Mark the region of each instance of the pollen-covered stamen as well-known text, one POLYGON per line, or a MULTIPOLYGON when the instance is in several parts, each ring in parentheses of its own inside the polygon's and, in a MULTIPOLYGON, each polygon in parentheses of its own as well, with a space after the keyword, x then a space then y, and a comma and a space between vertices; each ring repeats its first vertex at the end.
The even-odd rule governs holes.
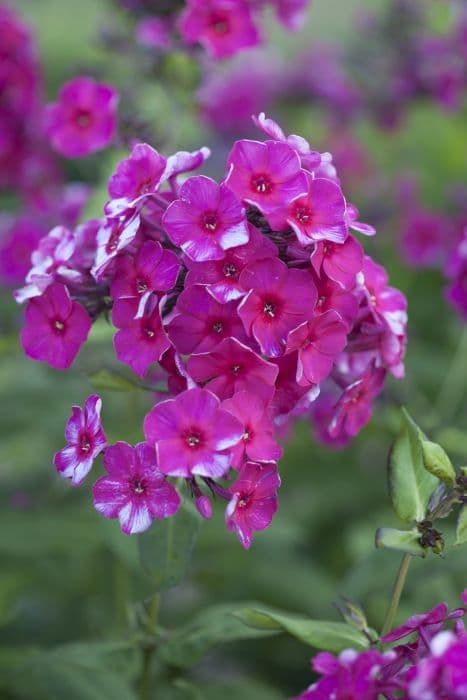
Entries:
POLYGON ((217 321, 212 324, 212 329, 215 333, 219 334, 223 332, 224 328, 224 326, 222 322, 221 321, 217 321))
POLYGON ((326 296, 320 296, 317 302, 317 306, 321 309, 326 301, 326 296))
POLYGON ((152 328, 148 327, 144 327, 143 330, 144 334, 149 338, 151 339, 155 336, 155 332, 152 328))
POLYGON ((237 364, 236 364, 231 367, 231 371, 234 375, 238 375, 240 372, 242 368, 241 365, 237 364))
POLYGON ((134 493, 140 495, 144 493, 145 489, 144 483, 142 479, 135 478, 132 485, 134 493))
POLYGON ((142 279, 140 279, 136 281, 136 289, 138 293, 138 294, 142 295, 143 294, 148 290, 148 286, 146 281, 142 279))
POLYGON ((294 214, 297 221, 301 223, 307 223, 310 221, 311 217, 311 212, 310 208, 306 207, 302 207, 298 206, 295 210, 294 214))
POLYGON ((238 276, 237 270, 236 266, 232 263, 228 263, 224 265, 223 270, 224 276, 228 278, 233 278, 238 276))
POLYGON ((270 192, 272 188, 272 184, 270 179, 266 176, 261 174, 253 176, 251 182, 253 189, 257 192, 261 194, 266 194, 270 192))
POLYGON ((214 212, 206 212, 202 218, 202 225, 207 231, 214 232, 217 228, 219 223, 217 214, 214 212))
POLYGON ((83 434, 80 438, 79 444, 80 448, 80 451, 86 453, 90 451, 91 447, 91 446, 88 435, 87 434, 83 434))
POLYGON ((276 314, 276 304, 270 301, 268 301, 264 303, 263 310, 264 314, 270 318, 274 318, 276 314))
POLYGON ((186 437, 186 441, 189 447, 191 448, 195 448, 199 446, 201 441, 201 438, 199 434, 195 433, 191 433, 186 437))
POLYGON ((65 327, 63 322, 59 320, 55 320, 53 324, 54 327, 57 331, 61 332, 63 331, 65 327))

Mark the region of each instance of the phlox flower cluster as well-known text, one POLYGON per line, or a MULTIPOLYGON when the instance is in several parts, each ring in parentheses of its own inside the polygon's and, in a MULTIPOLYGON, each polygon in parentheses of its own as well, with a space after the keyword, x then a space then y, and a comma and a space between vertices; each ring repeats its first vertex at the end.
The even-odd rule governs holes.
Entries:
POLYGON ((422 100, 434 101, 447 111, 461 110, 467 85, 467 13, 462 3, 453 4, 450 23, 444 30, 435 32, 430 25, 428 3, 424 0, 393 0, 384 12, 358 17, 354 29, 355 41, 343 46, 320 40, 283 62, 274 52, 258 56, 253 65, 247 56, 227 67, 222 76, 208 68, 198 95, 202 116, 211 128, 224 134, 231 134, 240 128, 247 129, 249 114, 246 109, 257 110, 256 99, 263 109, 271 109, 279 102, 300 101, 317 105, 324 109, 331 124, 340 129, 368 117, 384 128, 396 128, 412 103, 422 100), (238 121, 232 121, 233 106, 238 121))
MULTIPOLYGON (((94 486, 95 507, 107 517, 118 517, 125 532, 140 532, 156 518, 174 514, 180 502, 170 477, 185 480, 203 517, 210 517, 212 495, 227 500, 226 524, 248 548, 254 531, 267 528, 277 508, 279 437, 298 416, 312 421, 322 441, 341 446, 358 433, 371 417, 373 402, 383 388, 387 373, 402 378, 407 316, 405 296, 389 286, 387 272, 367 255, 350 229, 372 236, 374 229, 358 220, 358 210, 346 200, 338 183, 330 154, 319 154, 299 135, 286 136, 278 124, 261 114, 253 119, 264 135, 263 140, 237 140, 227 159, 225 176, 219 183, 201 174, 186 176, 202 165, 210 152, 205 148, 164 157, 146 143, 138 143, 110 177, 104 217, 70 229, 58 226, 39 242, 25 286, 16 293, 17 301, 27 301, 26 321, 21 338, 26 355, 62 370, 69 367, 87 338, 93 321, 101 314, 112 314, 115 353, 151 390, 155 379, 165 387, 144 420, 144 442, 134 448, 121 442, 104 450, 105 475, 94 486)), ((99 422, 100 400, 90 396, 83 410, 75 408, 67 428, 67 446, 56 458, 57 469, 74 483, 81 483, 105 441, 99 422)))
POLYGON ((466 615, 467 591, 463 591, 462 598, 463 606, 449 612, 446 603, 440 603, 428 612, 410 617, 404 624, 383 637, 381 641, 387 644, 401 642, 383 653, 375 649, 359 652, 352 649, 345 650, 337 657, 327 652, 318 653, 312 660, 312 669, 321 677, 295 700, 378 700, 382 698, 389 700, 463 700, 467 697, 467 635, 462 618, 466 615))
POLYGON ((456 207, 451 204, 449 215, 437 211, 427 207, 421 201, 414 181, 403 181, 401 185, 401 252, 407 263, 415 269, 438 268, 447 282, 445 293, 447 301, 456 311, 463 321, 467 321, 467 211, 465 205, 465 188, 461 192, 462 204, 452 213, 456 207))
POLYGON ((21 283, 30 266, 30 257, 40 240, 54 224, 61 224, 71 227, 76 225, 89 195, 89 187, 81 183, 65 183, 65 175, 57 153, 71 157, 83 156, 107 145, 113 137, 116 126, 116 93, 112 88, 85 77, 76 78, 63 86, 57 104, 45 106, 42 87, 43 76, 35 41, 32 32, 9 7, 0 4, 0 33, 2 37, 0 49, 0 191, 13 194, 18 201, 19 214, 12 213, 2 214, 0 221, 0 282, 8 286, 15 286, 21 283))
POLYGON ((122 0, 122 5, 127 9, 141 16, 136 27, 136 38, 142 45, 158 51, 164 51, 176 45, 177 35, 186 46, 201 45, 210 57, 217 59, 228 58, 246 49, 259 45, 264 40, 261 30, 261 17, 266 7, 270 7, 274 12, 279 22, 290 31, 296 31, 303 25, 310 0, 187 0, 181 3, 174 3, 170 9, 160 2, 137 2, 122 0))

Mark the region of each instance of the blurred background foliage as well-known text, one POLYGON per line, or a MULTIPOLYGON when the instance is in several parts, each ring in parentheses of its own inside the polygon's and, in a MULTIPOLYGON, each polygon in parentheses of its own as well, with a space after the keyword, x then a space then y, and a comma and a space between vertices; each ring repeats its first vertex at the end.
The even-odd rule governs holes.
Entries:
MULTIPOLYGON (((339 452, 318 446, 306 425, 299 426, 287 445, 281 468, 280 510, 269 531, 258 535, 250 552, 244 552, 234 537, 225 532, 221 504, 211 522, 203 522, 189 572, 182 584, 162 596, 161 623, 166 629, 186 623, 209 605, 253 601, 320 618, 340 619, 332 604, 341 594, 362 604, 372 626, 379 630, 399 560, 398 553, 375 550, 373 542, 377 526, 399 526, 390 508, 386 483, 386 455, 398 426, 398 405, 405 404, 422 428, 447 449, 456 465, 467 464, 467 351, 466 332, 444 301, 441 276, 436 272, 413 272, 402 263, 398 252, 398 221, 392 185, 403 172, 415 173, 421 181, 424 201, 435 208, 443 208, 445 187, 466 179, 466 110, 446 115, 434 103, 412 107, 399 129, 388 133, 363 120, 352 127, 354 135, 367 151, 371 164, 370 176, 346 180, 345 187, 361 210, 361 218, 378 226, 377 239, 365 242, 370 253, 387 266, 393 284, 400 287, 409 297, 409 337, 406 381, 390 381, 372 421, 351 446, 339 452)), ((72 404, 80 404, 91 391, 90 376, 103 367, 112 369, 111 330, 100 322, 72 371, 62 374, 24 359, 17 338, 22 315, 5 291, 0 307, 0 409, 2 414, 0 448, 0 669, 11 668, 32 649, 88 640, 129 639, 143 600, 151 593, 141 575, 135 540, 120 534, 116 521, 106 521, 94 512, 88 487, 74 489, 55 476, 51 455, 63 446, 63 429, 72 404)), ((182 53, 171 55, 163 65, 164 83, 155 75, 133 76, 134 67, 126 55, 106 53, 97 37, 122 21, 117 7, 104 0, 80 0, 78 4, 56 0, 15 0, 14 5, 37 31, 47 81, 46 92, 52 99, 60 83, 79 72, 89 72, 120 87, 134 83, 134 95, 123 93, 120 110, 127 116, 137 107, 154 137, 153 145, 168 151, 208 145, 216 148, 208 172, 220 176, 224 156, 230 146, 199 124, 193 98, 198 68, 182 53)), ((186 669, 166 668, 153 698, 246 698, 275 700, 295 693, 308 684, 310 649, 283 635, 216 646, 201 661, 186 669)), ((414 561, 398 616, 400 620, 441 600, 455 606, 466 581, 466 552, 449 546, 443 556, 414 561)), ((314 0, 306 27, 298 36, 285 36, 276 27, 270 29, 285 59, 300 46, 325 38, 337 42, 353 41, 352 18, 357 10, 368 10, 368 0, 314 0)), ((142 440, 142 420, 151 399, 141 391, 115 392, 103 390, 103 419, 109 440, 142 440)), ((324 114, 313 105, 288 101, 275 115, 289 132, 305 135, 317 149, 334 150, 324 114)), ((70 178, 87 180, 98 188, 87 213, 98 214, 105 196, 105 182, 118 156, 111 152, 67 165, 70 178)), ((31 667, 28 679, 10 697, 55 699, 53 688, 46 696, 31 667)), ((134 669, 131 653, 122 646, 117 669, 131 679, 134 669)), ((98 697, 104 697, 97 673, 88 678, 98 697)), ((122 684, 116 685, 114 698, 131 698, 122 684)), ((371 9, 382 8, 392 0, 371 0, 371 9)), ((443 22, 444 7, 439 7, 434 22, 443 22)), ((59 657, 49 662, 63 667, 59 657)))

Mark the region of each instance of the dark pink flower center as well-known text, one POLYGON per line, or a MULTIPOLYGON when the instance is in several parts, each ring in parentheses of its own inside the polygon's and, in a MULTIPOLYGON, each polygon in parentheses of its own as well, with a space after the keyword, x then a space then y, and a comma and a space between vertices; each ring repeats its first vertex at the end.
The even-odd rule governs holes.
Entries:
POLYGON ((269 177, 263 174, 255 174, 251 179, 251 185, 254 191, 260 194, 269 194, 272 188, 272 183, 269 177))
POLYGON ((252 440, 253 438, 253 431, 251 427, 252 426, 246 426, 245 429, 245 431, 242 437, 243 441, 248 442, 252 440))
POLYGON ((311 208, 309 206, 297 204, 294 209, 294 217, 299 223, 306 224, 311 220, 312 216, 311 208))
POLYGON ((75 122, 77 126, 81 129, 87 129, 91 125, 92 119, 91 113, 87 110, 83 109, 78 109, 75 115, 75 122))
POLYGON ((55 331, 59 333, 63 333, 65 329, 65 325, 64 322, 59 319, 55 319, 52 324, 55 331))
POLYGON ((216 212, 207 212, 202 216, 201 223, 202 228, 210 232, 214 232, 218 227, 219 222, 216 212))
POLYGON ((222 321, 214 321, 212 325, 212 329, 215 333, 220 334, 222 333, 224 329, 224 325, 222 321))
POLYGON ((252 494, 246 493, 242 493, 244 494, 239 494, 239 497, 237 503, 237 507, 240 508, 246 508, 250 503, 252 499, 252 494))
POLYGON ((229 18, 227 14, 218 12, 211 12, 209 19, 209 24, 211 28, 216 34, 220 35, 224 35, 229 32, 230 28, 229 18))
POLYGON ((235 364, 230 367, 231 372, 235 375, 238 375, 242 370, 243 369, 241 365, 239 364, 235 364))
POLYGON ((184 436, 184 439, 189 448, 194 449, 199 449, 202 445, 204 441, 203 436, 196 428, 194 428, 187 431, 184 436))
POLYGON ((228 278, 234 278, 238 277, 238 275, 237 268, 234 263, 231 262, 229 263, 224 264, 223 269, 224 276, 228 278))
POLYGON ((143 494, 145 491, 146 486, 145 482, 143 478, 136 476, 138 477, 133 477, 133 478, 130 483, 132 489, 135 494, 139 496, 143 494))
POLYGON ((147 291, 148 287, 146 280, 142 279, 138 279, 136 282, 136 287, 137 293, 141 295, 145 293, 147 291))
POLYGON ((89 437, 87 433, 83 433, 80 437, 79 442, 79 447, 80 451, 84 453, 88 453, 90 451, 91 447, 91 442, 89 437))
POLYGON ((149 326, 143 326, 142 331, 144 335, 145 335, 147 339, 151 340, 153 339, 155 335, 155 331, 149 326))
POLYGON ((324 305, 327 299, 327 297, 322 295, 323 296, 320 296, 317 302, 317 306, 320 308, 322 308, 324 305))

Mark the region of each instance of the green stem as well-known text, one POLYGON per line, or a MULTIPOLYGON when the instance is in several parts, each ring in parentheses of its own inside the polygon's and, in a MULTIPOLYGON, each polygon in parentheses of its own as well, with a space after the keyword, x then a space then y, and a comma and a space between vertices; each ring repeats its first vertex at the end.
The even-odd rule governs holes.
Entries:
MULTIPOLYGON (((151 688, 151 665, 153 653, 155 649, 155 645, 153 641, 146 643, 143 649, 143 653, 142 670, 139 685, 139 694, 140 700, 149 700, 151 688)), ((160 596, 157 592, 153 597, 149 606, 146 627, 146 633, 148 637, 154 638, 157 630, 157 619, 159 608, 160 596)))
POLYGON ((412 557, 412 555, 406 553, 403 557, 393 588, 391 600, 386 614, 381 633, 382 638, 392 629, 395 617, 398 607, 412 557))

